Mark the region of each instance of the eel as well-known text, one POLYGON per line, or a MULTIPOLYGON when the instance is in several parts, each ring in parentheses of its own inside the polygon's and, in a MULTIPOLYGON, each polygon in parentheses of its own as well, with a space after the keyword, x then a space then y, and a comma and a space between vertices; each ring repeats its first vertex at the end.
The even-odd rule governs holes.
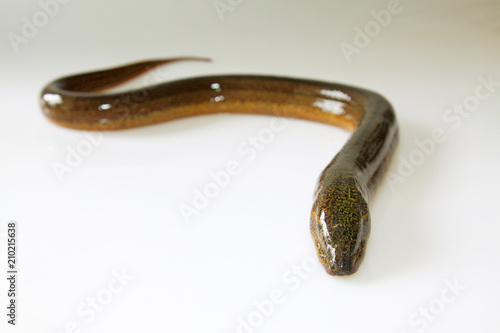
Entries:
POLYGON ((351 275, 357 271, 364 257, 371 226, 368 204, 387 171, 398 142, 399 132, 395 114, 392 106, 384 97, 372 91, 341 84, 293 78, 257 75, 218 75, 187 78, 122 92, 105 91, 138 76, 158 66, 181 61, 211 61, 206 58, 181 57, 177 58, 144 61, 113 68, 59 78, 45 86, 40 95, 41 108, 46 117, 58 125, 83 130, 117 130, 164 122, 191 116, 218 113, 239 113, 281 116, 309 120, 340 127, 352 132, 350 138, 320 175, 316 186, 310 220, 310 230, 319 260, 329 275, 351 275))

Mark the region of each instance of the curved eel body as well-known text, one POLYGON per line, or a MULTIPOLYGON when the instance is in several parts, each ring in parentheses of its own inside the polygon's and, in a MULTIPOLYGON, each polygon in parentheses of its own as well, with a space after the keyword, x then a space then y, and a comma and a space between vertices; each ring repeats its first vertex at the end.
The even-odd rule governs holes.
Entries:
POLYGON ((319 259, 327 272, 332 275, 349 275, 356 272, 363 258, 370 230, 369 200, 386 171, 398 142, 398 127, 393 109, 387 100, 374 92, 339 84, 307 80, 267 76, 232 75, 196 77, 159 84, 144 89, 119 93, 99 92, 129 80, 157 66, 177 61, 190 60, 208 61, 202 58, 177 58, 173 59, 142 62, 116 68, 62 78, 47 85, 42 91, 40 101, 43 112, 53 122, 66 127, 88 130, 115 130, 153 124, 191 116, 218 113, 240 113, 282 116, 310 120, 342 127, 352 131, 352 136, 320 175, 315 192, 310 222, 310 228, 319 259))

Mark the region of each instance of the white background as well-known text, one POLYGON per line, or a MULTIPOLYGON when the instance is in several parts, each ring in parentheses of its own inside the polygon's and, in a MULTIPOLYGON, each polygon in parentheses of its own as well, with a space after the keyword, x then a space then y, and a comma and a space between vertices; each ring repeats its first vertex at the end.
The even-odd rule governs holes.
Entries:
POLYGON ((4 0, 0 5, 1 65, 0 132, 1 138, 0 237, 0 332, 96 332, 500 332, 500 286, 500 215, 498 210, 500 86, 463 117, 452 112, 453 105, 472 101, 481 77, 500 83, 500 3, 496 1, 403 1, 384 27, 377 23, 371 11, 387 10, 389 1, 372 1, 361 6, 347 1, 232 1, 231 9, 219 16, 212 1, 72 1, 52 8, 46 23, 40 2, 4 0), (316 177, 349 137, 347 131, 319 124, 293 120, 251 161, 237 151, 239 145, 269 126, 270 117, 227 115, 197 117, 143 128, 103 134, 102 140, 59 182, 52 165, 65 162, 68 151, 88 140, 84 132, 61 128, 46 120, 38 107, 38 95, 43 86, 56 77, 151 58, 165 58, 185 55, 212 57, 213 63, 185 63, 160 69, 166 80, 210 73, 256 73, 308 78, 355 85, 380 92, 394 104, 401 127, 401 141, 391 172, 401 178, 385 183, 372 206, 372 232, 365 260, 357 274, 347 278, 330 277, 317 263, 309 231, 309 214, 316 177), (18 221, 19 261, 18 326, 6 325, 7 300, 5 231, 9 220, 18 221), (190 204, 195 192, 211 181, 209 173, 222 170, 231 159, 240 162, 241 172, 187 224, 178 210, 182 203, 190 204), (435 128, 442 128, 447 138, 425 155, 414 140, 429 141, 435 128), (23 26, 35 19, 40 20, 38 30, 23 37, 23 26), (364 45, 355 37, 365 27, 375 29, 364 45), (121 271, 134 278, 121 285, 113 277, 121 271), (350 43, 360 51, 347 57, 340 48, 350 43), (89 303, 95 298, 107 304, 95 312, 89 303), (271 294, 280 294, 279 303, 270 307, 271 294), (409 170, 402 167, 411 157, 416 164, 409 170), (27 40, 13 47, 14 34, 27 40))

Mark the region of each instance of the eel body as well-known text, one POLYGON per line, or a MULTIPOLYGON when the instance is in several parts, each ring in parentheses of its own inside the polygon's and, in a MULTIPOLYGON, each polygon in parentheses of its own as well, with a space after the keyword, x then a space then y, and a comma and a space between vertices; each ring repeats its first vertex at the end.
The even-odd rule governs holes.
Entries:
POLYGON ((385 98, 374 92, 340 84, 300 79, 266 76, 244 75, 229 75, 196 77, 158 84, 147 88, 117 93, 103 92, 108 88, 118 85, 160 65, 178 61, 193 60, 208 61, 203 58, 176 58, 172 59, 147 61, 105 70, 65 77, 49 83, 41 92, 40 101, 43 112, 52 122, 67 127, 86 130, 117 130, 168 121, 191 116, 218 113, 239 113, 281 116, 309 120, 342 127, 353 132, 350 138, 321 174, 316 187, 310 221, 310 229, 319 260, 330 275, 349 275, 355 273, 363 259, 370 230, 370 219, 368 204, 387 169, 398 142, 398 127, 392 106, 385 98))

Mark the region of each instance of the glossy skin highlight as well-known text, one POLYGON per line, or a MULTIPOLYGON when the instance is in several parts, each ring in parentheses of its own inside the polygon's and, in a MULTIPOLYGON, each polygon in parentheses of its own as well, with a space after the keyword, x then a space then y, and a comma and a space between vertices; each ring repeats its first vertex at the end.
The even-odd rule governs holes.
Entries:
POLYGON ((232 75, 197 77, 163 83, 143 89, 119 93, 108 93, 99 91, 118 85, 160 65, 178 61, 190 60, 209 61, 203 58, 176 58, 142 62, 116 68, 61 78, 47 85, 42 91, 40 101, 43 112, 52 121, 64 127, 89 130, 117 130, 168 121, 191 116, 216 113, 241 113, 271 115, 303 119, 338 126, 352 131, 352 136, 320 175, 315 192, 310 222, 310 228, 319 259, 327 272, 332 275, 349 275, 355 273, 363 259, 370 230, 369 200, 386 171, 398 142, 398 127, 393 109, 387 100, 374 92, 334 83, 269 76, 232 75))

